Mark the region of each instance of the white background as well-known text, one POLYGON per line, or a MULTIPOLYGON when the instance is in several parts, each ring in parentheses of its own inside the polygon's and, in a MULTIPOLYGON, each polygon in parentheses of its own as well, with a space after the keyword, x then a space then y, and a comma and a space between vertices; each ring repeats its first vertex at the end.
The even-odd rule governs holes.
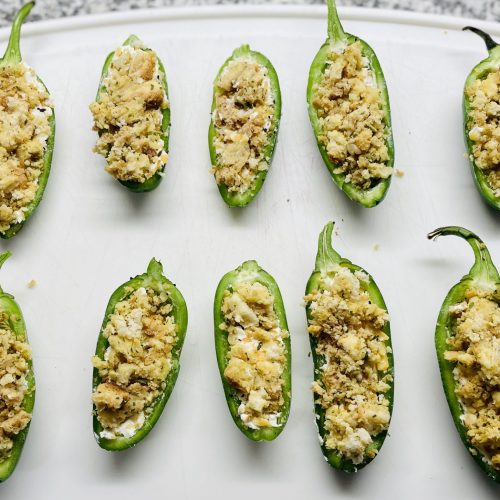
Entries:
MULTIPOLYGON (((132 498, 224 499, 285 498, 455 499, 498 498, 499 489, 475 465, 457 436, 443 395, 433 343, 435 321, 446 292, 473 264, 472 252, 463 241, 449 237, 431 244, 425 234, 440 225, 459 224, 477 232, 486 241, 495 260, 500 263, 499 217, 485 206, 475 189, 466 159, 462 135, 461 89, 468 71, 487 54, 480 38, 459 31, 463 21, 351 9, 342 11, 346 29, 366 39, 378 53, 389 85, 396 149, 396 167, 405 171, 404 178, 395 178, 384 203, 371 210, 355 206, 336 188, 322 162, 307 118, 305 94, 309 64, 326 36, 326 10, 322 8, 251 8, 164 10, 42 23, 24 28, 22 47, 25 62, 34 66, 51 91, 56 106, 57 132, 53 169, 43 202, 34 217, 13 240, 0 245, 14 253, 1 272, 2 287, 15 295, 24 312, 33 349, 37 383, 37 399, 30 433, 18 469, 0 491, 1 498, 51 499, 132 498), (313 418, 310 385, 312 372, 302 295, 314 263, 318 233, 329 219, 336 222, 335 249, 371 273, 384 294, 390 312, 396 367, 396 395, 390 434, 377 460, 352 478, 330 469, 322 458, 313 418), (187 300, 190 319, 177 385, 160 421, 148 438, 134 449, 113 455, 100 449, 93 439, 91 424, 91 358, 107 301, 115 288, 131 276, 143 273, 151 256, 158 257, 187 300), (273 443, 251 443, 234 427, 224 399, 213 346, 212 300, 221 275, 252 257, 276 278, 283 294, 292 338, 293 362, 293 396, 291 417, 282 435, 273 443), (140 36, 164 61, 169 81, 172 116, 170 158, 165 179, 157 190, 144 196, 130 193, 103 171, 104 160, 91 152, 95 141, 88 104, 93 100, 104 58, 132 32, 140 36), (209 170, 207 139, 212 81, 222 63, 237 45, 246 42, 270 58, 280 77, 283 99, 283 116, 275 160, 259 197, 244 210, 230 210, 224 205, 209 170), (31 278, 39 282, 33 290, 26 287, 31 278)), ((498 37, 500 28, 476 22, 498 37)))

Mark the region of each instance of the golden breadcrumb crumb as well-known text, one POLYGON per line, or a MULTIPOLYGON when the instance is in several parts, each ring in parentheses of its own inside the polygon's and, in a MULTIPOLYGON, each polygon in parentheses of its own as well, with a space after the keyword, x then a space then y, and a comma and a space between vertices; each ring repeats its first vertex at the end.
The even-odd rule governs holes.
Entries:
POLYGON ((455 391, 463 410, 462 422, 467 429, 467 434, 472 444, 481 451, 494 468, 500 471, 500 306, 491 296, 475 289, 469 289, 465 300, 449 308, 454 318, 454 326, 447 342, 450 349, 444 353, 445 359, 456 364, 453 371, 456 382, 455 391))
POLYGON ((268 144, 275 108, 271 88, 271 84, 267 68, 248 57, 241 57, 230 62, 221 74, 215 85, 215 107, 212 117, 215 130, 214 146, 217 157, 217 164, 212 167, 217 183, 225 185, 230 192, 244 192, 250 187, 259 172, 268 169, 270 159, 265 157, 264 150, 268 144))
POLYGON ((274 298, 265 286, 257 282, 242 282, 234 286, 233 290, 226 290, 222 305, 222 311, 225 322, 219 327, 228 334, 229 350, 227 355, 228 361, 224 374, 228 382, 239 390, 241 402, 238 412, 243 422, 249 427, 255 429, 278 425, 277 421, 281 414, 281 410, 284 403, 283 390, 284 381, 283 374, 286 361, 286 350, 283 339, 288 337, 288 332, 281 329, 274 307, 274 298))
POLYGON ((130 437, 142 424, 165 387, 165 380, 171 368, 172 350, 176 341, 176 327, 169 298, 165 292, 159 293, 150 288, 141 287, 116 304, 114 311, 110 315, 103 333, 109 344, 102 359, 96 355, 92 359, 93 365, 98 371, 101 382, 94 391, 92 398, 97 410, 97 417, 105 430, 100 433, 102 437, 113 438, 120 435, 130 437))
POLYGON ((390 420, 389 401, 386 396, 392 380, 388 356, 388 348, 385 343, 389 338, 383 330, 389 320, 387 311, 371 302, 368 292, 363 289, 369 277, 361 271, 352 272, 344 267, 337 266, 333 275, 323 275, 320 279, 319 288, 305 297, 309 313, 309 332, 316 340, 315 355, 324 361, 312 386, 316 401, 325 411, 325 424, 326 434, 324 444, 355 464, 361 463, 367 457, 374 458, 377 449, 367 450, 373 437, 387 430, 390 420))
POLYGON ((34 70, 23 63, 0 68, 0 231, 4 232, 14 224, 24 222, 29 204, 35 199, 39 184, 39 180, 44 168, 44 156, 51 131, 49 120, 53 113, 49 94, 37 78, 34 70))
POLYGON ((389 158, 387 143, 387 128, 384 121, 381 93, 376 84, 372 70, 368 66, 368 60, 363 56, 361 44, 357 41, 347 46, 341 53, 333 50, 329 53, 326 67, 320 81, 314 85, 312 104, 318 116, 320 132, 319 141, 325 148, 330 159, 337 167, 334 172, 338 174, 345 174, 347 183, 351 183, 363 189, 370 189, 377 181, 390 177, 393 169, 387 165, 389 158))

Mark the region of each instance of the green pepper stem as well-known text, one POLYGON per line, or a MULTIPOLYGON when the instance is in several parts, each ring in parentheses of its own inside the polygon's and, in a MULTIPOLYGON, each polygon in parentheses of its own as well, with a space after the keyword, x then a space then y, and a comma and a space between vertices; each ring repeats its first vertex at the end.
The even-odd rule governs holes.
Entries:
POLYGON ((492 37, 487 33, 477 28, 471 26, 467 26, 462 29, 464 31, 470 31, 476 34, 482 38, 486 45, 488 51, 490 52, 499 45, 498 43, 494 41, 492 37))
POLYGON ((334 222, 328 222, 325 226, 320 234, 318 241, 318 249, 316 259, 316 271, 322 272, 327 270, 332 264, 340 262, 342 259, 340 255, 334 250, 331 243, 334 226, 334 222))
POLYGON ((123 46, 130 46, 134 44, 136 42, 141 40, 136 36, 137 35, 132 34, 124 41, 123 46))
POLYGON ((339 18, 338 14, 335 0, 327 0, 328 6, 328 37, 333 41, 343 40, 346 36, 339 18))
POLYGON ((491 256, 484 242, 476 235, 470 231, 464 228, 456 226, 448 226, 439 228, 428 234, 428 239, 435 239, 440 236, 451 235, 457 236, 466 240, 472 248, 475 256, 475 262, 469 273, 472 278, 478 280, 483 280, 492 283, 497 283, 500 279, 498 272, 491 258, 491 256))
MULTIPOLYGON (((12 254, 10 251, 7 251, 0 254, 0 268, 2 267, 4 263, 12 254)), ((0 293, 3 293, 3 290, 0 285, 0 293)))
POLYGON ((152 258, 148 265, 147 272, 147 274, 151 276, 155 279, 157 280, 161 279, 161 278, 163 274, 163 267, 161 263, 154 258, 152 258))
POLYGON ((5 52, 0 62, 0 66, 4 66, 10 64, 17 64, 21 62, 20 41, 20 33, 22 24, 24 20, 28 15, 36 3, 32 1, 20 8, 15 17, 12 26, 8 44, 5 52))

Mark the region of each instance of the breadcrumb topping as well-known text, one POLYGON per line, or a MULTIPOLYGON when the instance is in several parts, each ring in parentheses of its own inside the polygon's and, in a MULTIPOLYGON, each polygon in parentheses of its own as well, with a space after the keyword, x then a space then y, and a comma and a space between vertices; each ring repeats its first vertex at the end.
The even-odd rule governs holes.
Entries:
POLYGON ((345 181, 363 189, 369 189, 381 180, 391 176, 392 168, 387 165, 389 158, 387 143, 388 132, 384 120, 381 93, 375 82, 375 78, 369 66, 367 58, 363 56, 360 42, 356 41, 339 51, 332 49, 328 55, 326 67, 320 80, 314 85, 312 104, 317 114, 320 133, 318 137, 319 141, 325 148, 330 159, 336 166, 334 173, 345 175, 345 181))
POLYGON ((284 402, 283 392, 284 382, 283 374, 286 361, 286 349, 283 339, 288 338, 288 332, 280 328, 278 317, 274 309, 274 298, 267 288, 259 282, 242 282, 235 285, 232 290, 226 290, 222 305, 222 311, 225 322, 218 327, 228 333, 229 350, 227 356, 228 362, 223 375, 230 384, 237 388, 241 402, 238 412, 243 422, 249 427, 254 429, 279 426, 278 422, 284 402))
POLYGON ((22 63, 0 68, 0 231, 4 232, 12 226, 25 220, 28 206, 35 198, 39 185, 39 180, 44 168, 44 155, 51 132, 49 120, 53 113, 50 97, 43 85, 39 82, 33 69, 22 63))
POLYGON ((472 444, 481 451, 486 460, 496 469, 500 471, 500 306, 491 296, 475 289, 469 289, 463 302, 450 307, 450 312, 454 318, 453 328, 447 341, 449 348, 444 355, 445 359, 456 364, 453 371, 456 384, 455 392, 463 410, 462 421, 467 430, 467 434, 472 444))
POLYGON ((170 106, 163 85, 158 60, 155 52, 144 48, 141 42, 136 42, 132 45, 122 46, 115 51, 106 77, 103 82, 97 98, 90 106, 94 121, 93 129, 100 133, 94 151, 104 156, 107 161, 106 171, 119 180, 143 183, 162 169, 168 160, 162 131, 163 111, 170 106))
POLYGON ((214 146, 217 157, 217 163, 212 169, 217 183, 225 185, 230 192, 244 192, 249 189, 259 172, 268 169, 270 159, 265 156, 264 151, 268 144, 275 110, 275 105, 271 89, 271 83, 267 68, 249 57, 240 57, 230 62, 223 71, 216 83, 215 96, 215 107, 212 117, 215 129, 214 146))
POLYGON ((496 197, 500 197, 500 69, 489 73, 486 78, 476 80, 465 89, 470 105, 468 126, 469 130, 468 136, 473 143, 472 156, 478 168, 483 171, 490 186, 493 190, 496 197))
POLYGON ((29 371, 29 362, 31 358, 31 350, 28 344, 17 339, 13 331, 8 328, 8 316, 3 312, 0 316, 0 431, 0 461, 7 459, 11 452, 14 443, 13 438, 25 428, 31 420, 32 415, 23 409, 23 402, 28 390, 27 376, 29 371))
POLYGON ((165 380, 171 368, 172 352, 177 337, 175 320, 172 314, 172 305, 166 292, 157 293, 154 289, 141 287, 119 302, 110 316, 103 333, 109 344, 102 359, 96 355, 92 359, 93 365, 98 371, 101 381, 94 392, 92 398, 97 410, 97 417, 104 429, 101 433, 101 437, 112 438, 119 436, 130 437, 140 428, 151 411, 154 404, 165 388, 165 380))
POLYGON ((388 429, 390 418, 389 403, 386 394, 390 389, 392 378, 388 356, 390 349, 385 343, 389 338, 383 330, 389 319, 387 311, 371 302, 368 292, 362 288, 369 278, 365 273, 359 271, 353 272, 344 267, 336 266, 334 274, 321 276, 318 289, 309 294, 305 298, 310 314, 308 331, 316 341, 315 353, 324 363, 316 373, 317 377, 312 387, 316 403, 325 410, 325 446, 356 464, 361 463, 366 457, 373 458, 378 451, 370 446, 373 437, 388 429))

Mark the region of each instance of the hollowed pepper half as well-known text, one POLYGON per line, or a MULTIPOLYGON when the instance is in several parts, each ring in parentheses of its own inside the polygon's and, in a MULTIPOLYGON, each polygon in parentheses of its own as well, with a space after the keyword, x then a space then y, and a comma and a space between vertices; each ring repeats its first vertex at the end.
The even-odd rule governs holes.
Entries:
POLYGON ((245 436, 254 441, 272 441, 282 432, 289 416, 291 400, 291 345, 284 305, 279 288, 274 278, 261 268, 256 261, 246 261, 240 266, 224 275, 220 281, 215 294, 214 305, 214 327, 216 356, 226 399, 230 413, 236 425, 245 436))
POLYGON ((252 201, 261 189, 271 164, 276 144, 281 114, 281 93, 277 74, 271 62, 261 53, 251 50, 248 45, 242 45, 224 62, 215 79, 208 139, 210 157, 213 170, 219 191, 224 201, 231 207, 244 207, 252 201))
MULTIPOLYGON (((307 89, 307 99, 309 116, 321 155, 335 184, 352 200, 367 208, 373 207, 382 201, 386 194, 391 181, 394 161, 394 147, 392 134, 389 98, 383 71, 376 55, 371 47, 357 36, 344 32, 338 16, 335 0, 328 0, 328 37, 317 53, 310 67, 307 89), (364 76, 347 92, 354 92, 361 86, 365 86, 364 91, 372 92, 378 88, 377 106, 372 105, 381 116, 377 123, 381 137, 377 137, 372 123, 366 123, 364 127, 360 125, 374 114, 370 111, 364 111, 362 116, 358 116, 360 112, 358 108, 345 112, 343 106, 351 101, 350 96, 345 95, 346 89, 343 83, 329 95, 328 107, 334 102, 343 102, 337 113, 325 108, 322 102, 316 102, 316 92, 326 75, 332 76, 332 72, 341 71, 335 78, 343 82, 353 62, 349 61, 340 71, 335 65, 335 58, 343 56, 349 49, 354 50, 358 43, 360 47, 363 67, 357 71, 364 76), (331 124, 329 130, 323 131, 322 120, 331 124), (374 177, 365 187, 367 174, 374 177), (375 156, 369 149, 373 147, 377 147, 375 156), (352 129, 344 124, 354 122, 352 129)), ((357 95, 357 107, 363 104, 357 95)), ((366 98, 366 102, 372 101, 373 95, 366 98)))
MULTIPOLYGON (((27 345, 27 338, 26 327, 21 310, 13 296, 5 292, 0 287, 0 329, 13 334, 16 340, 27 345)), ((0 459, 0 482, 7 480, 13 472, 16 467, 21 455, 29 429, 30 421, 16 434, 12 435, 12 447, 4 459, 0 459)), ((33 370, 32 360, 30 354, 24 353, 25 361, 27 368, 25 376, 25 381, 26 391, 20 407, 22 411, 31 415, 34 407, 35 399, 35 378, 33 370)), ((12 253, 5 252, 0 255, 0 268, 12 253)), ((2 360, 2 370, 5 370, 5 360, 2 360)), ((6 346, 3 346, 3 351, 7 354, 11 354, 9 348, 9 353, 6 353, 6 346)), ((12 382, 5 381, 8 387, 12 382)), ((5 403, 3 403, 3 409, 5 412, 5 403)))
POLYGON ((464 123, 464 136, 472 172, 478 191, 486 202, 495 209, 500 210, 500 140, 495 133, 495 126, 497 133, 500 126, 498 114, 498 108, 500 103, 500 44, 494 41, 491 36, 479 29, 469 26, 464 28, 480 36, 485 43, 489 56, 476 65, 467 77, 464 88, 463 101, 464 123), (478 90, 479 96, 478 103, 474 98, 474 93, 478 84, 484 87, 478 90), (475 119, 475 115, 479 115, 480 123, 475 119))
POLYGON ((498 443, 498 391, 498 386, 495 390, 495 375, 490 376, 490 371, 498 370, 498 344, 495 348, 495 336, 498 341, 500 290, 500 277, 486 246, 480 238, 470 231, 461 227, 451 226, 436 229, 428 235, 429 240, 445 235, 453 235, 465 239, 474 252, 475 261, 469 272, 455 285, 449 291, 440 309, 435 332, 435 345, 443 387, 454 423, 462 441, 472 457, 485 473, 495 481, 500 483, 500 447, 484 440, 489 428, 484 423, 490 421, 493 434, 492 441, 498 443), (492 337, 490 345, 482 335, 481 323, 484 318, 492 337), (457 345, 456 338, 457 334, 466 336, 457 345), (496 454, 497 465, 492 464, 492 457, 496 454), (467 411, 470 405, 473 411, 467 411), (488 319, 489 313, 493 317, 488 319))
POLYGON ((150 432, 160 417, 175 385, 180 367, 180 356, 187 328, 188 316, 186 304, 182 295, 175 285, 164 276, 161 263, 152 258, 145 273, 131 279, 116 289, 109 300, 98 339, 94 358, 93 389, 94 397, 101 383, 108 384, 108 393, 117 398, 116 405, 108 401, 104 412, 109 414, 128 405, 128 411, 135 411, 134 395, 146 392, 145 399, 150 388, 148 374, 155 365, 161 366, 164 379, 155 388, 157 397, 131 417, 135 427, 132 432, 123 424, 112 437, 107 433, 100 420, 96 400, 94 399, 93 418, 94 435, 100 447, 110 451, 120 451, 136 445, 150 432), (108 375, 105 381, 101 376, 99 366, 106 362, 112 355, 122 364, 111 368, 104 366, 105 371, 108 375), (155 315, 149 316, 139 308, 141 301, 147 303, 155 311, 155 315), (169 350, 168 360, 155 356, 155 349, 162 351, 169 350), (125 313, 128 300, 135 300, 135 305, 125 313), (161 307, 168 316, 158 323, 161 307), (142 411, 142 422, 137 418, 139 411, 142 411), (166 325, 171 330, 164 336, 166 325))
MULTIPOLYGON (((147 145, 147 140, 149 136, 143 135, 137 138, 142 141, 146 141, 146 145, 142 146, 140 153, 149 156, 149 160, 152 165, 155 154, 158 155, 168 153, 169 147, 170 126, 171 120, 170 104, 168 102, 168 87, 165 69, 159 57, 155 55, 155 60, 158 71, 158 78, 168 104, 159 110, 161 113, 160 136, 163 146, 157 151, 153 151, 151 147, 147 145)), ((162 179, 167 161, 166 159, 154 174, 143 181, 129 180, 118 179, 121 184, 131 191, 139 193, 151 191, 158 187, 162 179)), ((104 64, 98 89, 95 102, 99 103, 102 95, 107 94, 106 83, 115 55, 116 51, 112 51, 107 57, 104 64)), ((130 35, 125 41, 122 46, 151 53, 152 50, 143 46, 138 37, 134 35, 130 35)), ((130 123, 108 124, 104 125, 100 123, 97 127, 100 138, 104 133, 108 134, 114 132, 116 128, 127 127, 130 123)), ((152 97, 144 103, 145 108, 141 111, 141 115, 146 112, 150 112, 150 108, 158 104, 158 97, 152 97)), ((140 68, 128 68, 128 74, 140 72, 140 68)), ((135 79, 135 83, 140 83, 144 86, 147 83, 144 78, 135 79)), ((139 97, 143 99, 146 88, 139 89, 139 97)), ((125 161, 129 166, 131 163, 130 159, 125 155, 125 161)), ((107 152, 108 156, 114 147, 110 147, 107 152)), ((123 98, 131 98, 125 94, 123 98)), ((126 137, 125 142, 131 139, 126 137)), ((154 76, 149 80, 154 80, 154 76)), ((132 130, 131 135, 135 134, 132 130)))
MULTIPOLYGON (((41 201, 50 174, 55 136, 55 118, 53 105, 49 103, 45 106, 30 110, 31 115, 36 112, 48 114, 48 124, 50 132, 46 138, 39 138, 44 141, 43 154, 40 166, 36 165, 36 170, 40 170, 36 180, 30 179, 36 173, 30 172, 25 176, 37 184, 36 190, 28 203, 19 209, 22 213, 8 228, 0 232, 0 237, 6 239, 10 238, 19 232, 41 201)), ((9 71, 14 72, 21 67, 26 71, 32 72, 33 70, 27 67, 22 60, 20 48, 20 33, 23 22, 34 6, 36 2, 29 2, 18 11, 14 19, 6 51, 0 61, 0 73, 9 71)), ((2 182, 2 189, 6 191, 2 198, 15 199, 14 194, 20 183, 19 179, 15 182, 9 181, 6 187, 7 180, 5 173, 2 182)), ((36 82, 29 84, 42 89, 48 96, 48 91, 41 79, 33 72, 36 82)), ((31 155, 26 160, 23 156, 23 167, 28 164, 39 163, 39 158, 31 155)), ((11 150, 12 144, 4 145, 11 155, 19 154, 11 150)), ((34 141, 36 134, 36 126, 31 133, 34 141)), ((29 143, 23 145, 29 153, 29 143)), ((30 117, 27 117, 27 123, 23 127, 29 126, 30 117)), ((16 127, 17 131, 22 126, 18 124, 16 127)), ((22 78, 26 78, 25 74, 22 78)))
POLYGON ((355 472, 364 467, 376 457, 385 440, 392 412, 394 393, 394 369, 389 318, 385 301, 373 278, 360 267, 339 255, 333 248, 331 242, 334 223, 330 221, 320 233, 315 268, 307 283, 305 296, 309 336, 314 368, 314 406, 321 447, 325 460, 334 468, 350 473, 355 472))

